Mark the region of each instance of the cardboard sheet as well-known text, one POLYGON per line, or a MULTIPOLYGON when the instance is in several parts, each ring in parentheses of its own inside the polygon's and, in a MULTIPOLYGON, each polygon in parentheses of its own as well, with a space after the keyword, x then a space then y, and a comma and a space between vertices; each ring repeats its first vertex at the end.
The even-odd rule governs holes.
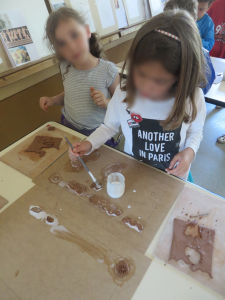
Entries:
POLYGON ((40 130, 15 147, 0 158, 0 160, 17 170, 31 178, 34 178, 38 175, 61 155, 68 150, 68 146, 63 138, 66 136, 73 142, 78 139, 77 138, 57 128, 51 131, 48 130, 49 126, 47 126, 40 130), (62 138, 60 145, 59 150, 54 148, 46 149, 43 150, 47 153, 41 158, 38 154, 24 151, 28 148, 36 136, 49 136, 53 137, 62 138))
POLYGON ((9 202, 4 198, 0 196, 0 210, 9 202))
POLYGON ((88 167, 92 170, 96 177, 103 183, 104 187, 101 191, 97 192, 93 191, 90 187, 91 181, 87 173, 84 169, 78 172, 72 167, 66 153, 47 169, 40 176, 35 179, 35 183, 44 188, 52 195, 70 203, 71 211, 75 210, 81 212, 77 216, 82 224, 84 220, 89 219, 93 228, 104 227, 110 233, 120 238, 127 243, 130 247, 145 253, 156 232, 172 205, 183 188, 184 183, 162 174, 156 170, 118 152, 105 147, 102 147, 99 151, 99 156, 97 160, 89 160, 87 163, 88 167), (123 214, 117 217, 108 216, 97 207, 90 204, 88 197, 82 195, 79 200, 66 188, 62 188, 57 184, 49 183, 48 177, 55 173, 59 174, 64 182, 68 182, 74 180, 82 184, 86 185, 89 194, 103 197, 123 209, 123 214), (122 171, 126 180, 126 187, 125 194, 119 199, 110 199, 106 192, 106 180, 103 175, 111 169, 117 170, 119 165, 124 167, 122 171), (138 232, 126 226, 121 220, 125 216, 130 216, 135 218, 144 225, 144 229, 142 232, 138 232))
POLYGON ((19 199, 0 215, 0 247, 1 251, 0 260, 1 269, 0 284, 0 292, 2 289, 3 281, 7 283, 10 290, 17 295, 19 299, 28 300, 36 300, 38 295, 39 300, 72 299, 111 299, 131 299, 132 296, 150 264, 151 260, 127 245, 121 236, 117 236, 107 230, 107 227, 94 224, 92 218, 88 219, 89 213, 85 216, 81 213, 86 211, 86 206, 81 204, 81 199, 73 194, 73 199, 63 198, 61 194, 54 195, 36 186, 19 199), (105 263, 106 258, 113 263, 120 258, 125 258, 132 262, 133 270, 132 276, 125 281, 122 286, 116 283, 110 273, 108 267, 105 263), (37 205, 52 216, 57 217, 59 224, 66 227, 69 232, 66 236, 50 233, 51 226, 47 225, 44 221, 38 220, 29 214, 30 205, 37 205), (104 252, 104 261, 101 256, 104 252))
POLYGON ((225 201, 218 196, 207 193, 203 190, 190 188, 187 185, 178 197, 177 202, 161 235, 154 254, 162 260, 169 263, 174 266, 179 270, 191 276, 206 286, 211 288, 224 296, 225 296, 225 235, 225 217, 224 219, 225 211, 225 201), (199 225, 207 228, 215 230, 215 238, 213 247, 212 264, 212 278, 206 273, 199 271, 192 272, 187 264, 181 261, 177 262, 173 260, 168 261, 172 241, 173 227, 173 221, 176 217, 181 220, 194 221, 199 225))
POLYGON ((4 300, 20 300, 16 295, 4 282, 4 281, 1 280, 1 277, 0 280, 0 294, 2 298, 4 295, 4 300))

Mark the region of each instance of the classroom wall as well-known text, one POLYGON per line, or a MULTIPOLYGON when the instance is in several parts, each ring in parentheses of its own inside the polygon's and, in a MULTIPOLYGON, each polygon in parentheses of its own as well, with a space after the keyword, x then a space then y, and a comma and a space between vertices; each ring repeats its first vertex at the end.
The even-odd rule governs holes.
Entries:
POLYGON ((56 107, 50 108, 48 114, 42 111, 39 106, 39 98, 44 95, 52 96, 59 93, 63 91, 63 87, 60 74, 58 74, 53 76, 10 97, 0 101, 0 151, 14 142, 21 138, 35 129, 48 121, 55 121, 59 122, 61 113, 60 111, 60 107, 56 107))

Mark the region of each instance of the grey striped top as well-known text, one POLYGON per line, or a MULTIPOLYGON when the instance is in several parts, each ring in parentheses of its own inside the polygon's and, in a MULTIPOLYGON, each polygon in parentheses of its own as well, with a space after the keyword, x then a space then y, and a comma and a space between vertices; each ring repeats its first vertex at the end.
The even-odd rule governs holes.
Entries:
POLYGON ((71 66, 68 67, 68 63, 63 61, 60 65, 61 71, 63 77, 64 93, 65 93, 64 100, 64 104, 63 113, 66 119, 73 125, 79 129, 94 129, 98 127, 103 123, 106 109, 101 108, 94 103, 90 95, 90 87, 94 87, 95 89, 100 91, 108 98, 110 97, 109 88, 114 81, 118 72, 117 67, 111 62, 100 59, 97 66, 89 70, 78 70, 71 66))

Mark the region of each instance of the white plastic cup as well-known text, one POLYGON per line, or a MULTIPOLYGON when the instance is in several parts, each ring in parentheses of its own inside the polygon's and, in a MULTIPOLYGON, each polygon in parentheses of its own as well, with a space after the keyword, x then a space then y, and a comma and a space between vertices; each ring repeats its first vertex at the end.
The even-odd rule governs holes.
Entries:
POLYGON ((124 194, 125 190, 125 178, 121 173, 117 172, 113 173, 111 173, 107 178, 107 191, 108 195, 112 198, 119 198, 124 194))

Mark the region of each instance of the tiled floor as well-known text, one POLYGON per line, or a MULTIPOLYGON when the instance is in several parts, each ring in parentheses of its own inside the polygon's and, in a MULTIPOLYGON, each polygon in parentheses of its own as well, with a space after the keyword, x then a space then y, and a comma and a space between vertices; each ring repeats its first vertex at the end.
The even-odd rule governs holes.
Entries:
POLYGON ((207 117, 204 130, 204 136, 201 145, 191 169, 194 180, 195 183, 215 193, 225 197, 225 144, 220 144, 216 143, 217 137, 225 133, 225 108, 220 110, 215 109, 215 105, 207 104, 207 117))

